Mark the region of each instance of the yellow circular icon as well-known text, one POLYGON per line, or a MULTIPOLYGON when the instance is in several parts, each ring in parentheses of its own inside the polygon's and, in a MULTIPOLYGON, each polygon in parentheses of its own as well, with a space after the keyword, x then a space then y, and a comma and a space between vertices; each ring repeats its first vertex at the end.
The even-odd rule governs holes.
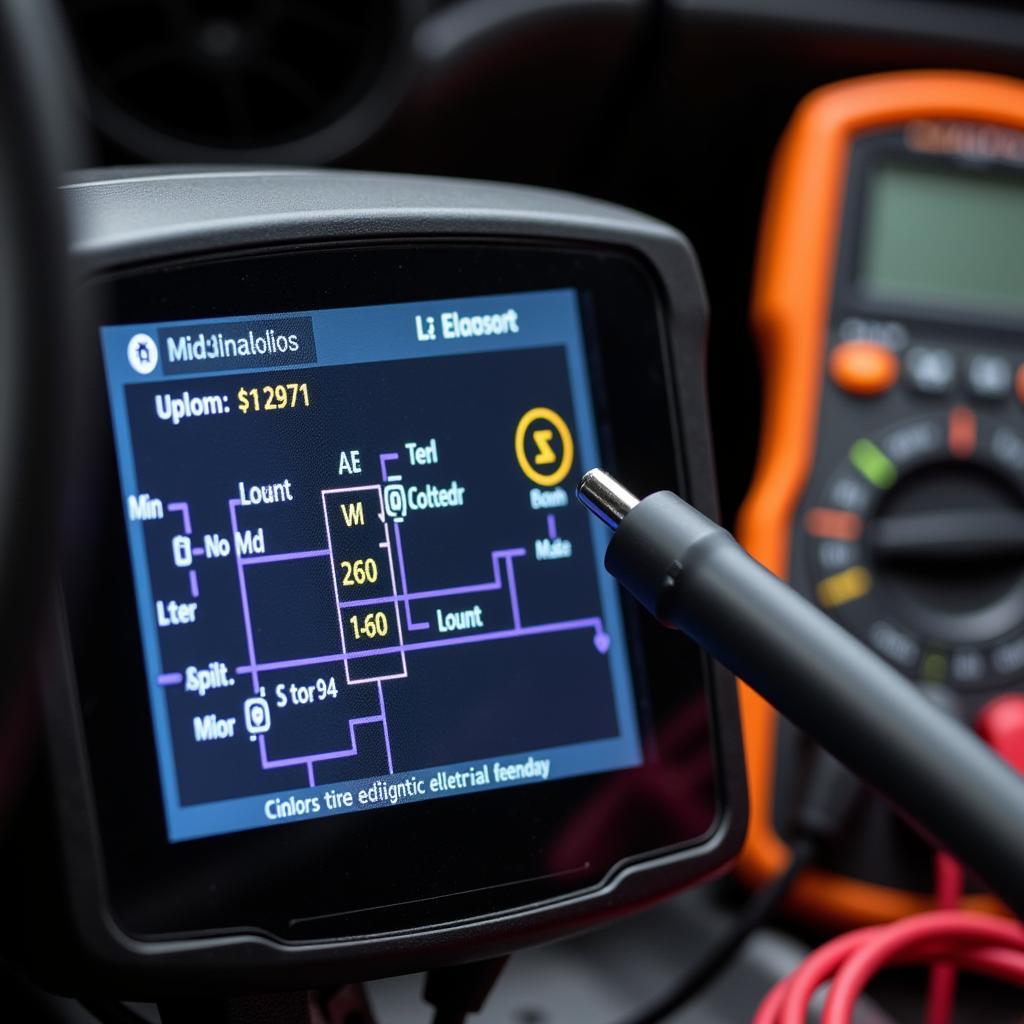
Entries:
POLYGON ((571 467, 574 455, 573 438, 565 421, 558 413, 548 407, 535 407, 526 412, 520 419, 515 432, 515 454, 521 470, 533 482, 541 486, 552 487, 564 480, 571 467), (557 432, 562 450, 560 461, 551 442, 557 432), (555 429, 549 429, 542 424, 545 422, 555 429), (529 455, 526 449, 529 442, 529 455))

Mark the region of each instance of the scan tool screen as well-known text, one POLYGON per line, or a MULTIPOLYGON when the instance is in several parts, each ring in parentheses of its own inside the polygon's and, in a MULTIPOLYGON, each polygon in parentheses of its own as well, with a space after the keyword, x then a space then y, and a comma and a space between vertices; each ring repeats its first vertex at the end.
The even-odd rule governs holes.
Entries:
POLYGON ((102 327, 101 337, 168 836, 174 841, 367 811, 390 814, 403 805, 634 767, 643 761, 619 598, 601 563, 604 539, 571 495, 581 470, 601 463, 577 293, 564 289, 432 301, 102 327))

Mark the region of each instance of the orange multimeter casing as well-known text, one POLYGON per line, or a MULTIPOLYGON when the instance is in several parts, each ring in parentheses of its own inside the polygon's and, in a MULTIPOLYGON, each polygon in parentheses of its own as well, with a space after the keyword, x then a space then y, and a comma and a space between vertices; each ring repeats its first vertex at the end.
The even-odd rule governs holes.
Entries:
MULTIPOLYGON (((798 107, 777 151, 764 211, 752 302, 752 321, 760 344, 765 385, 765 401, 759 457, 753 483, 739 516, 737 534, 752 555, 780 577, 792 578, 794 532, 818 453, 823 407, 835 386, 829 375, 830 346, 835 347, 833 312, 841 238, 849 225, 848 195, 851 155, 858 140, 878 132, 903 132, 907 144, 928 152, 979 157, 979 146, 1005 147, 991 159, 1024 160, 1024 83, 1007 78, 970 72, 922 71, 882 74, 829 85, 809 95, 798 107)), ((778 827, 776 742, 779 720, 768 704, 741 683, 740 692, 751 804, 750 828, 738 870, 746 880, 756 885, 777 874, 788 862, 789 848, 778 827)), ((930 907, 928 873, 915 891, 834 871, 810 868, 795 883, 789 905, 794 912, 838 925, 858 925, 892 919, 930 907)), ((843 402, 862 401, 875 417, 888 399, 869 397, 893 385, 894 375, 885 359, 852 361, 859 377, 848 385, 843 402)), ((992 910, 997 904, 985 895, 967 896, 965 905, 992 910)), ((1010 396, 1002 416, 1020 415, 1010 396)), ((894 356, 905 357, 897 344, 894 356)))

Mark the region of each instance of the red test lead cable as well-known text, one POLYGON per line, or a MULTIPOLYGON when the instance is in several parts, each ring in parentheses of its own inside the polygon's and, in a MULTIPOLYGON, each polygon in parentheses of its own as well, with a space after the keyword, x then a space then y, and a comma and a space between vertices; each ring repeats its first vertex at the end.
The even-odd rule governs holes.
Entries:
POLYGON ((806 1024, 813 995, 822 984, 833 980, 821 1024, 851 1024, 853 1009, 868 982, 881 970, 893 966, 947 961, 963 969, 992 976, 1024 987, 1024 926, 1016 922, 968 911, 933 911, 889 924, 856 930, 834 939, 817 949, 795 972, 768 991, 754 1018, 754 1024, 806 1024))
POLYGON ((955 910, 932 912, 911 917, 882 928, 878 934, 868 937, 839 968, 834 977, 825 1008, 822 1024, 848 1024, 852 1021, 855 1003, 873 976, 892 963, 915 959, 915 952, 927 962, 947 958, 958 963, 979 953, 977 969, 986 974, 993 974, 1024 987, 1024 927, 1020 923, 973 912, 955 910), (935 951, 927 948, 932 941, 939 943, 935 951))
MULTIPOLYGON (((857 1000, 876 973, 888 967, 910 964, 931 964, 926 1024, 943 1024, 951 1019, 957 974, 960 969, 988 975, 1024 987, 1024 927, 1019 922, 953 909, 963 890, 963 868, 942 850, 936 856, 936 901, 944 909, 845 934, 818 948, 794 973, 774 986, 760 1005, 753 1024, 806 1024, 810 1004, 816 990, 825 983, 831 981, 822 1024, 850 1024, 857 1000)), ((1024 773, 1024 694, 1009 694, 993 700, 983 709, 976 723, 977 732, 1015 769, 1024 773)))
MULTIPOLYGON (((950 962, 936 962, 929 973, 924 1024, 951 1024, 955 1006, 958 971, 957 964, 950 962)), ((935 901, 938 909, 955 910, 959 905, 964 889, 965 875, 962 867, 957 860, 940 849, 934 857, 935 901)))
POLYGON ((1024 775, 1024 694, 1012 693, 992 699, 980 712, 975 722, 975 730, 999 755, 1020 773, 1024 775))

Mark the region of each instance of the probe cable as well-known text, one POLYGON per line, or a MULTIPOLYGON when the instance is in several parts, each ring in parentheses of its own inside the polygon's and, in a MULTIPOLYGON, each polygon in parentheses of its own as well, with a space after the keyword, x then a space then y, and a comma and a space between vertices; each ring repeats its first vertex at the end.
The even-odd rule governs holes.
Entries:
MULTIPOLYGON (((604 565, 660 622, 683 631, 744 680, 834 756, 902 809, 942 848, 973 871, 1019 916, 1024 916, 1024 780, 965 726, 946 715, 876 654, 754 560, 721 528, 671 492, 659 492, 641 500, 605 472, 591 469, 576 488, 580 501, 614 531, 604 565)), ((824 944, 789 978, 777 983, 762 1003, 754 1024, 806 1024, 808 1006, 818 986, 832 978, 822 1024, 849 1024, 858 997, 875 973, 892 964, 939 962, 1024 985, 1024 924, 979 913, 943 909, 849 933, 824 944)), ((1017 717, 1014 735, 1024 737, 1024 719, 1017 717)))
POLYGON ((669 491, 658 492, 640 500, 604 471, 590 470, 576 489, 582 503, 614 530, 604 559, 607 570, 661 622, 680 629, 761 695, 794 724, 916 822, 929 837, 978 876, 1018 917, 1024 916, 1024 780, 969 729, 943 712, 878 655, 753 559, 725 530, 669 491))

